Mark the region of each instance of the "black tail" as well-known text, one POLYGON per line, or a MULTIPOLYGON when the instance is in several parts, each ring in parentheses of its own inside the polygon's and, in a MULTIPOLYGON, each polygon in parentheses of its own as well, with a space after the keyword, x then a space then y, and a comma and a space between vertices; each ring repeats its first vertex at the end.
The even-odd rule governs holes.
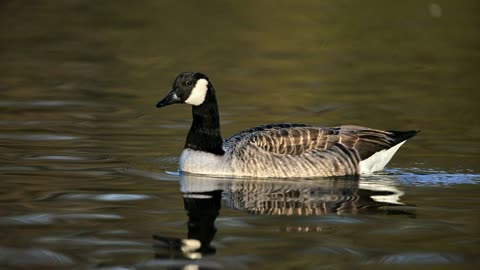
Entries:
POLYGON ((393 139, 394 139, 394 144, 393 146, 406 140, 410 138, 415 136, 419 131, 412 130, 408 131, 387 131, 394 134, 390 137, 393 139))

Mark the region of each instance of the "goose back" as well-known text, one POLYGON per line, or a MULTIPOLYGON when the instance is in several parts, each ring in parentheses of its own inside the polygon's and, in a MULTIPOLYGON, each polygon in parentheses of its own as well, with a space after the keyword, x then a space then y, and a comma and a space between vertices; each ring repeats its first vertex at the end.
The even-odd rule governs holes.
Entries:
POLYGON ((294 177, 300 175, 307 176, 328 176, 360 174, 360 162, 367 159, 377 152, 388 149, 414 135, 415 131, 400 132, 394 131, 384 131, 358 126, 349 125, 329 128, 317 127, 301 124, 271 124, 244 130, 228 138, 223 144, 223 148, 232 165, 235 174, 262 177, 294 177))

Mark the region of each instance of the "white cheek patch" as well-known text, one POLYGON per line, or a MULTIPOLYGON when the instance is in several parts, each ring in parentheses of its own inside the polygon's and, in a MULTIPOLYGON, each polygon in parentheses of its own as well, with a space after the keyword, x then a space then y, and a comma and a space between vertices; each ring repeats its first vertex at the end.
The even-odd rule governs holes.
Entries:
POLYGON ((185 99, 185 103, 197 106, 203 103, 205 99, 208 88, 208 81, 205 79, 199 79, 196 83, 190 94, 190 95, 186 101, 185 99))

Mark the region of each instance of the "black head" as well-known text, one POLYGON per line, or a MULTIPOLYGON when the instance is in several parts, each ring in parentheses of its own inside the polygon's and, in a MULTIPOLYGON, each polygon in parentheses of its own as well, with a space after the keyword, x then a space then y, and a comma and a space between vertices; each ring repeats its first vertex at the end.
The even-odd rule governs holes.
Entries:
POLYGON ((156 106, 158 108, 177 103, 184 103, 189 104, 194 106, 198 106, 202 104, 205 100, 206 95, 209 88, 211 87, 210 82, 207 76, 201 73, 193 72, 183 72, 177 76, 173 84, 172 89, 167 96, 157 103, 156 106))

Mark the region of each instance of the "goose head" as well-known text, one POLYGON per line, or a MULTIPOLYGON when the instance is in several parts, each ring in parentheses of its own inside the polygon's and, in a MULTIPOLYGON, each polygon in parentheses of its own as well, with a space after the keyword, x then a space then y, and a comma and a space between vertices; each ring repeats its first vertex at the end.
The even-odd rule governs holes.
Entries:
POLYGON ((195 72, 183 72, 177 76, 173 84, 171 91, 163 99, 156 103, 156 107, 158 108, 173 104, 180 103, 191 104, 189 105, 198 106, 204 103, 207 93, 211 87, 211 84, 207 76, 201 73, 195 72))

